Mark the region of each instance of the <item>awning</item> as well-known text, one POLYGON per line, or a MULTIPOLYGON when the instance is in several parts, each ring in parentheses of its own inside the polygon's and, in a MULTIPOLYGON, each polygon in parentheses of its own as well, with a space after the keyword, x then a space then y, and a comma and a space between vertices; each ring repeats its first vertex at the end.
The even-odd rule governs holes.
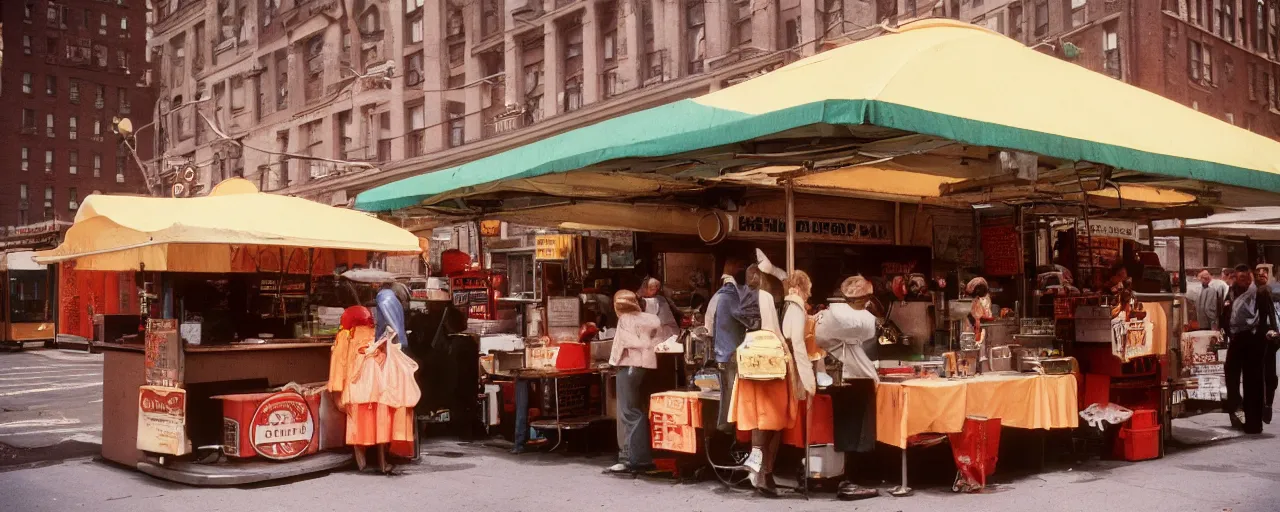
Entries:
POLYGON ((1231 212, 1214 214, 1203 218, 1185 220, 1181 228, 1174 221, 1167 221, 1156 224, 1154 232, 1156 236, 1178 236, 1212 238, 1250 238, 1255 240, 1272 241, 1280 241, 1280 207, 1254 207, 1231 212))
POLYGON ((1158 95, 1039 52, 987 29, 949 20, 928 20, 910 24, 889 34, 828 51, 721 91, 601 122, 453 168, 423 174, 366 191, 356 198, 356 208, 369 211, 388 211, 416 206, 441 194, 465 194, 479 186, 583 169, 615 170, 640 159, 697 152, 805 129, 858 140, 868 128, 927 135, 964 144, 1022 151, 1070 162, 1092 162, 1128 171, 1280 192, 1280 143, 1200 113, 1158 95))
POLYGON ((159 198, 101 195, 89 195, 83 202, 61 245, 54 249, 37 253, 36 262, 47 264, 77 259, 78 268, 92 270, 136 270, 143 264, 147 270, 169 271, 216 272, 230 270, 233 247, 286 247, 405 253, 421 252, 418 238, 408 231, 361 212, 337 208, 298 198, 261 193, 247 180, 233 179, 219 184, 209 196, 194 198, 159 198))

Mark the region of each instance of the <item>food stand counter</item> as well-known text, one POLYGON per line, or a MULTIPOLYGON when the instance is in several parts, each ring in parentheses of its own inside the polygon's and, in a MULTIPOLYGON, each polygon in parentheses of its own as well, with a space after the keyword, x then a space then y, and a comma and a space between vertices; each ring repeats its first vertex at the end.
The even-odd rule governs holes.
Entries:
MULTIPOLYGON (((328 380, 331 343, 294 340, 277 340, 271 343, 210 346, 186 346, 183 350, 184 366, 179 387, 188 389, 187 423, 194 444, 221 444, 221 438, 201 439, 199 427, 220 426, 221 407, 211 396, 232 391, 224 386, 219 392, 216 383, 266 383, 261 388, 284 385, 290 382, 317 382, 328 380)), ((143 344, 102 343, 94 346, 104 352, 102 454, 105 459, 132 467, 147 459, 137 443, 139 417, 139 387, 146 385, 143 344)), ((244 386, 234 391, 247 391, 244 386)))

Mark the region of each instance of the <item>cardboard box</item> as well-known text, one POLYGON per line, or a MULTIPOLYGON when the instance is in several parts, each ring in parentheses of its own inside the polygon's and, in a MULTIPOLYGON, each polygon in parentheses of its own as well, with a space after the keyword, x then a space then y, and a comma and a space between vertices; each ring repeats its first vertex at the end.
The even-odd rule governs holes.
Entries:
POLYGON ((696 428, 702 428, 702 406, 697 392, 669 391, 651 395, 650 404, 651 413, 665 415, 667 421, 696 428))

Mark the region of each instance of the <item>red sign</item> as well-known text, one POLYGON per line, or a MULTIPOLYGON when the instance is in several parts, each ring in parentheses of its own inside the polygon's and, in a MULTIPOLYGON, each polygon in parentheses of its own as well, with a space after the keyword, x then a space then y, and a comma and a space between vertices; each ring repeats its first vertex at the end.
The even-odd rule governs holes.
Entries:
POLYGON ((139 416, 137 431, 137 449, 145 451, 165 454, 182 455, 188 452, 188 443, 185 433, 185 417, 186 395, 183 389, 152 386, 141 386, 139 392, 138 410, 139 416))
POLYGON ((981 230, 981 245, 984 259, 983 264, 984 274, 991 276, 1010 276, 1020 274, 1021 270, 1020 266, 1021 258, 1018 231, 1012 224, 984 224, 981 230))
POLYGON ((299 393, 290 391, 276 394, 269 397, 258 406, 251 421, 250 434, 254 450, 261 456, 276 460, 285 460, 295 458, 305 453, 312 442, 316 430, 314 418, 305 398, 299 393))

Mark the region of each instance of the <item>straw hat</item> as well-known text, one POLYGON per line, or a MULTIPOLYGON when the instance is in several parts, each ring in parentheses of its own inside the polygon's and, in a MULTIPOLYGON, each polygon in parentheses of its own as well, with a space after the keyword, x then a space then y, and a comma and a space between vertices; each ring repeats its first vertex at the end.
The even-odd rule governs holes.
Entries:
POLYGON ((861 275, 855 275, 844 280, 840 287, 841 293, 846 299, 855 299, 867 297, 872 295, 874 291, 873 284, 861 275))

